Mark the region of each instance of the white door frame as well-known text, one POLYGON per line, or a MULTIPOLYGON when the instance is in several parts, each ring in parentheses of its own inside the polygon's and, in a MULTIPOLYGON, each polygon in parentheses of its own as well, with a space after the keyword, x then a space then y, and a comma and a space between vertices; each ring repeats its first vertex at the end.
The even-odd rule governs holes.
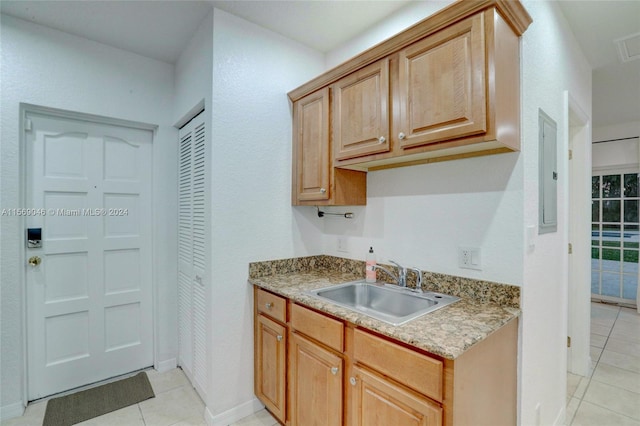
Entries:
POLYGON ((592 137, 591 119, 577 103, 568 91, 564 91, 565 137, 572 152, 572 159, 566 170, 568 171, 568 196, 566 201, 567 221, 567 241, 572 244, 572 254, 568 255, 567 299, 568 335, 571 339, 571 345, 569 349, 567 367, 569 372, 584 376, 588 375, 591 366, 590 351, 590 273, 591 269, 590 258, 590 232, 591 226, 590 217, 591 189, 590 191, 592 159, 591 141, 592 137))
MULTIPOLYGON (((19 206, 27 206, 27 168, 26 135, 27 113, 37 113, 59 118, 64 118, 95 123, 152 131, 152 145, 156 138, 158 125, 84 113, 47 107, 25 103, 20 103, 19 126, 20 141, 19 150, 19 206)), ((25 408, 28 402, 28 384, 27 323, 26 260, 26 240, 25 235, 26 221, 23 217, 20 221, 18 232, 21 234, 19 279, 21 284, 21 291, 22 303, 21 310, 22 330, 22 383, 23 387, 22 402, 25 408)), ((158 310, 158 289, 155 284, 156 268, 156 258, 154 246, 154 232, 151 231, 151 246, 152 268, 151 274, 152 286, 151 296, 153 347, 154 368, 158 369, 158 357, 157 346, 159 330, 156 318, 158 310)), ((151 184, 153 189, 153 181, 155 180, 152 153, 152 169, 151 184)), ((155 214, 152 208, 151 221, 155 224, 155 214)), ((151 195, 151 202, 153 206, 154 192, 152 188, 151 195)))

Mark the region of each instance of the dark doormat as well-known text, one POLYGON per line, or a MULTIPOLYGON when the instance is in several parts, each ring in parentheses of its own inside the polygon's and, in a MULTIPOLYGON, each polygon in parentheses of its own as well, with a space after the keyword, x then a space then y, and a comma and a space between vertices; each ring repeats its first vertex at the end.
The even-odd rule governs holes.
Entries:
POLYGON ((52 399, 48 401, 44 418, 43 426, 69 426, 143 401, 155 396, 145 371, 135 376, 89 389, 65 396, 52 399))

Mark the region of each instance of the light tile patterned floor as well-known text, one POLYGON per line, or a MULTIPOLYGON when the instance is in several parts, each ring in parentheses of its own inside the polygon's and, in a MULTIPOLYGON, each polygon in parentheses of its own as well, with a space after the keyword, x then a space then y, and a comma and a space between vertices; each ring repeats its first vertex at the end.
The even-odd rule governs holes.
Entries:
MULTIPOLYGON (((157 397, 87 421, 79 424, 85 426, 206 426, 203 415, 205 406, 188 381, 181 369, 176 369, 163 373, 159 373, 154 370, 147 371, 148 377, 157 397)), ((28 406, 23 416, 2 422, 2 426, 31 426, 42 425, 47 402, 43 401, 28 406)), ((265 409, 230 426, 271 426, 279 424, 265 409)))
MULTIPOLYGON (((180 369, 175 369, 164 373, 159 373, 154 370, 147 371, 148 376, 156 397, 105 415, 91 419, 79 424, 85 426, 169 426, 206 425, 203 415, 205 406, 180 369)), ((43 401, 28 406, 23 416, 2 422, 2 426, 31 426, 42 425, 47 402, 43 401)))
POLYGON ((640 315, 636 310, 598 303, 591 303, 591 351, 592 367, 589 377, 584 377, 568 373, 568 387, 567 424, 574 426, 640 426, 640 315))

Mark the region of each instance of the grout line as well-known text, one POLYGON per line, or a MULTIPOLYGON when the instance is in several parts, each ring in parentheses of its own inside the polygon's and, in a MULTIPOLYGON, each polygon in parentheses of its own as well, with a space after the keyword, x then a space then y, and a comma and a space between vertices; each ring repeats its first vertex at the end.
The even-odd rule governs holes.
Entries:
POLYGON ((144 415, 141 408, 140 403, 138 403, 137 406, 144 425, 146 426, 146 419, 145 421, 144 415))

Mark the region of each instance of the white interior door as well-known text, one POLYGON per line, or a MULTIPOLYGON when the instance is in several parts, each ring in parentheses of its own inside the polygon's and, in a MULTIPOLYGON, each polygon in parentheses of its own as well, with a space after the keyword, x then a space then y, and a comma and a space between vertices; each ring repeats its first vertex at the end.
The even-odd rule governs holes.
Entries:
POLYGON ((40 257, 39 266, 26 265, 28 356, 28 399, 32 400, 153 365, 152 302, 151 201, 152 131, 82 121, 28 112, 25 133, 27 160, 27 228, 42 228, 42 248, 26 248, 26 259, 40 257))

